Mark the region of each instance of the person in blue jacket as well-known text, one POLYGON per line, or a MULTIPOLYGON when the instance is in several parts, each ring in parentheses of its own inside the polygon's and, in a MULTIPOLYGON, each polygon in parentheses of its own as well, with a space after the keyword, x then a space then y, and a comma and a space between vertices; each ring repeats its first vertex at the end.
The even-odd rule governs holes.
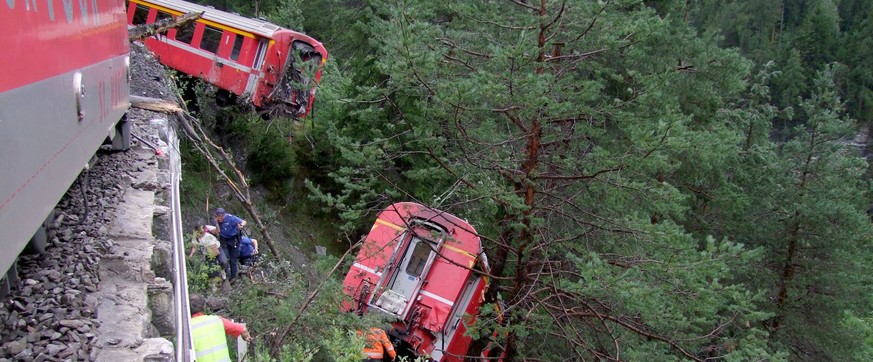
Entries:
POLYGON ((256 261, 256 257, 258 254, 258 244, 257 239, 252 239, 245 235, 241 236, 240 248, 240 252, 239 261, 240 265, 249 266, 253 265, 256 261))
POLYGON ((246 225, 246 221, 234 215, 225 212, 224 208, 217 208, 214 213, 214 221, 216 228, 212 232, 218 236, 222 250, 228 259, 228 272, 226 273, 229 281, 234 281, 238 272, 238 265, 240 252, 239 248, 242 234, 241 229, 246 225))

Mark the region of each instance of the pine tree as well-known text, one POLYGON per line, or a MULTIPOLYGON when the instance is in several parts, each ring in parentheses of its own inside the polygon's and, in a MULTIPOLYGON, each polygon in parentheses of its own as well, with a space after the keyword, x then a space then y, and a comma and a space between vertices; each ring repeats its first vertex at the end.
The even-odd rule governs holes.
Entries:
MULTIPOLYGON (((769 289, 766 308, 773 316, 765 322, 772 348, 788 351, 795 360, 851 360, 861 355, 870 355, 863 341, 868 331, 854 316, 866 316, 869 312, 871 227, 864 214, 866 183, 862 178, 867 165, 847 143, 854 133, 854 122, 845 116, 833 83, 833 71, 829 67, 816 77, 811 96, 799 102, 796 112, 787 112, 783 117, 802 119, 806 122, 794 122, 785 142, 775 143, 767 139, 767 127, 757 127, 757 135, 748 142, 747 151, 736 166, 728 184, 733 186, 717 197, 711 208, 723 217, 709 220, 715 235, 730 235, 733 240, 764 251, 763 263, 750 266, 753 274, 743 276, 752 290, 769 289)), ((760 106, 768 103, 766 87, 758 93, 759 99, 740 119, 759 120, 765 125, 778 116, 773 106, 760 106)), ((765 78, 758 84, 767 84, 765 78)))
POLYGON ((510 3, 451 1, 444 4, 394 1, 372 1, 371 37, 375 52, 371 62, 384 83, 358 85, 354 116, 338 119, 330 132, 344 139, 340 158, 349 165, 331 178, 343 185, 337 194, 321 194, 338 206, 359 213, 389 197, 413 198, 471 219, 484 238, 506 307, 504 325, 482 323, 476 333, 484 338, 498 328, 499 344, 509 360, 536 358, 552 360, 609 358, 662 360, 701 359, 710 356, 768 356, 763 331, 745 324, 767 318, 754 310, 759 294, 729 280, 730 273, 757 258, 758 254, 726 240, 693 234, 682 227, 690 196, 682 175, 714 173, 721 152, 735 149, 740 134, 724 127, 714 116, 743 88, 748 66, 735 52, 718 49, 710 38, 699 37, 685 22, 636 2, 510 3), (692 165, 703 163, 708 168, 695 171, 692 165))

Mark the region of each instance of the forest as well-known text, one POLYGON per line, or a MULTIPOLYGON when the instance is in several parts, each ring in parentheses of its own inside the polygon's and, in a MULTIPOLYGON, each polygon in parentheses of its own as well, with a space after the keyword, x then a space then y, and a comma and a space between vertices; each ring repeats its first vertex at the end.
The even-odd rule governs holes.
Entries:
MULTIPOLYGON (((224 142, 247 127, 258 130, 249 139, 246 167, 255 184, 268 190, 272 201, 322 222, 297 226, 324 230, 350 245, 367 232, 378 210, 396 201, 414 201, 458 215, 476 226, 492 266, 492 285, 471 335, 479 342, 493 338, 504 361, 873 361, 873 201, 868 140, 873 111, 873 0, 672 1, 608 0, 445 0, 201 0, 196 2, 266 20, 318 38, 330 52, 311 116, 297 123, 238 116, 224 142), (493 302, 504 305, 499 324, 493 313, 493 302)), ((247 315, 267 350, 257 357, 264 360, 338 360, 349 337, 334 315, 338 296, 323 290, 314 312, 301 318, 301 280, 284 292, 254 288, 241 294, 235 313, 247 315), (254 299, 281 308, 267 312, 254 299)), ((329 270, 331 259, 310 267, 329 270)))

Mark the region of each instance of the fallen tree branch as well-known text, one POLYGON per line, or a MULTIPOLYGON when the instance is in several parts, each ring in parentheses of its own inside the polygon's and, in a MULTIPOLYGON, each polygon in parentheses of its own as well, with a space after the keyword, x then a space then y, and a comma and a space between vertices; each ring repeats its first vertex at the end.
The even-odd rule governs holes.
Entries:
POLYGON ((226 183, 233 191, 234 195, 247 211, 264 236, 263 238, 272 254, 278 256, 279 255, 270 234, 255 208, 250 196, 249 187, 242 172, 236 166, 232 158, 225 152, 223 148, 215 144, 185 108, 182 103, 175 102, 167 100, 130 95, 131 107, 149 110, 169 114, 173 114, 188 138, 199 152, 206 158, 213 167, 223 178, 226 183), (225 166, 233 171, 234 178, 228 175, 210 150, 213 150, 219 154, 225 166), (196 125, 196 129, 192 125, 196 125))
POLYGON ((277 356, 284 340, 306 310, 322 289, 327 280, 330 280, 333 274, 344 261, 351 251, 357 249, 362 244, 363 240, 361 240, 347 250, 340 258, 328 274, 324 278, 318 286, 309 294, 292 322, 284 329, 283 333, 278 336, 272 347, 272 354, 277 356))
POLYGON ((203 13, 197 13, 191 12, 178 17, 165 19, 149 24, 145 24, 139 25, 129 30, 129 41, 141 40, 147 37, 163 33, 171 29, 181 27, 202 17, 203 13))
POLYGON ((174 114, 177 112, 182 112, 183 110, 177 102, 161 99, 131 95, 130 96, 130 106, 136 108, 148 110, 168 114, 174 114))
POLYGON ((233 194, 248 212, 252 219, 263 235, 266 243, 272 254, 278 256, 280 255, 274 245, 273 239, 254 206, 250 196, 249 187, 242 172, 236 167, 235 163, 229 155, 225 152, 223 148, 215 144, 197 122, 189 122, 197 120, 186 111, 181 111, 176 113, 176 118, 197 150, 208 160, 213 167, 222 177, 228 186, 233 190, 233 194), (209 150, 213 150, 219 154, 225 166, 232 170, 235 177, 234 179, 226 173, 216 158, 209 150))

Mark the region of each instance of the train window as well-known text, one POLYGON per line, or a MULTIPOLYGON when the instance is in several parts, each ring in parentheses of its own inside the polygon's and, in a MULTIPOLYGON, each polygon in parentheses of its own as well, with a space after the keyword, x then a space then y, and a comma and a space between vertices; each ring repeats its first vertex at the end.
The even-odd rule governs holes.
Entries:
POLYGON ((193 39, 196 25, 196 22, 189 22, 183 26, 179 27, 176 34, 175 39, 182 42, 186 43, 191 44, 193 39))
POLYGON ((241 50, 244 39, 244 37, 236 33, 233 48, 230 57, 230 59, 234 60, 238 60, 241 50))
POLYGON ((147 19, 150 9, 140 4, 136 4, 132 20, 132 25, 139 25, 147 23, 147 19))
POLYGON ((158 11, 157 14, 155 22, 158 22, 167 19, 171 19, 172 17, 172 15, 163 11, 158 11))
POLYGON ((429 258, 431 250, 431 246, 429 242, 419 239, 413 251, 412 255, 406 268, 406 273, 412 276, 419 277, 421 274, 429 258))
POLYGON ((253 69, 260 69, 263 64, 267 46, 267 40, 261 40, 258 45, 257 51, 255 57, 253 69))
POLYGON ((221 42, 222 34, 222 30, 209 26, 205 26, 203 36, 200 44, 200 48, 213 53, 217 53, 219 46, 221 42))
POLYGON ((316 72, 321 65, 321 55, 310 45, 301 41, 294 41, 292 45, 299 58, 294 60, 297 62, 303 64, 295 69, 297 79, 294 79, 302 84, 308 84, 315 79, 316 72))

